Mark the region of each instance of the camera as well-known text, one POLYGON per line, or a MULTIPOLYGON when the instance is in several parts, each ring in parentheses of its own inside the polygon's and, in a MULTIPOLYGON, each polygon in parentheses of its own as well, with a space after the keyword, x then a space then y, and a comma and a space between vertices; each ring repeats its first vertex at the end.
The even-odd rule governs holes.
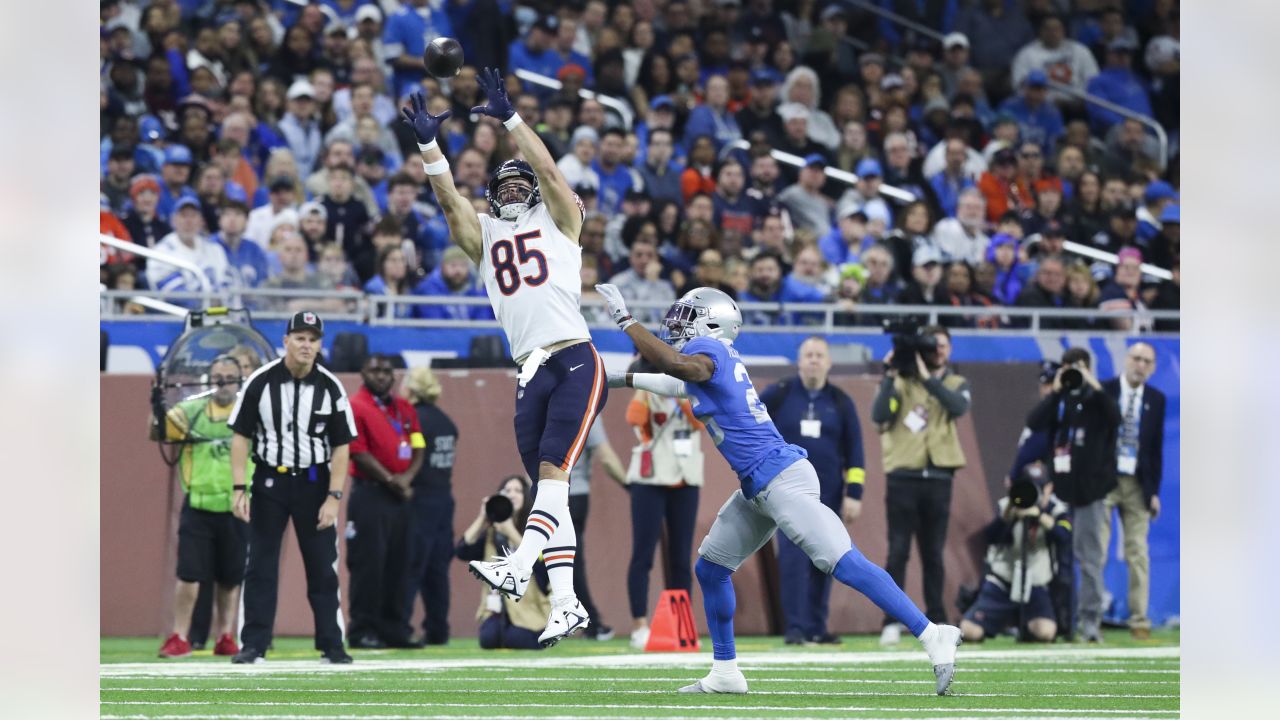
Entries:
POLYGON ((938 349, 937 338, 932 334, 922 334, 920 323, 898 320, 884 322, 885 332, 892 335, 893 355, 890 365, 904 378, 917 378, 918 372, 917 355, 923 360, 926 366, 930 366, 932 361, 936 359, 938 349))
POLYGON ((514 513, 514 506, 510 499, 500 493, 489 497, 485 502, 485 514, 487 519, 494 524, 504 522, 512 517, 514 513))
POLYGON ((1079 370, 1073 367, 1068 367, 1062 371, 1060 378, 1060 383, 1063 390, 1072 393, 1077 392, 1083 385, 1084 380, 1083 375, 1079 370))
POLYGON ((1020 509, 1026 509, 1038 504, 1043 487, 1047 479, 1045 469, 1041 463, 1036 462, 1025 466, 1017 479, 1012 482, 1008 494, 1008 499, 1011 506, 1020 509))

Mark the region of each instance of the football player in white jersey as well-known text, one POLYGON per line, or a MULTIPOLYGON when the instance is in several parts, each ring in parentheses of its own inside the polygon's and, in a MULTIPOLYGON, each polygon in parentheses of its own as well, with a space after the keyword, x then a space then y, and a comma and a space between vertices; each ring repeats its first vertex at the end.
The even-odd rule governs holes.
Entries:
POLYGON ((578 543, 568 508, 568 475, 581 453, 593 421, 607 400, 607 383, 603 364, 591 343, 588 329, 579 309, 581 253, 578 237, 585 212, 538 135, 515 113, 499 70, 486 68, 477 77, 488 103, 471 110, 502 120, 525 160, 508 160, 495 171, 486 193, 492 215, 480 215, 456 189, 448 164, 435 139, 441 124, 452 113, 430 116, 421 95, 415 95, 403 116, 414 129, 428 178, 445 215, 453 240, 480 269, 496 316, 504 330, 520 369, 516 391, 515 438, 528 475, 537 479, 535 503, 514 551, 491 562, 470 562, 472 573, 490 586, 518 600, 527 588, 534 563, 541 554, 550 580, 552 611, 539 641, 546 647, 587 626, 590 618, 573 591, 573 569, 578 543))

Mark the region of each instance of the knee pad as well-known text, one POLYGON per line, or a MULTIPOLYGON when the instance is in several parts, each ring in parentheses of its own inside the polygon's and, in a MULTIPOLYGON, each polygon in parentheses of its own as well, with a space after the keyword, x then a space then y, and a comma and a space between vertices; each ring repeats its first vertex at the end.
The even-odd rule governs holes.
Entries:
POLYGON ((733 571, 723 566, 710 561, 703 557, 700 557, 695 565, 695 572, 700 583, 703 584, 712 584, 727 581, 733 571))

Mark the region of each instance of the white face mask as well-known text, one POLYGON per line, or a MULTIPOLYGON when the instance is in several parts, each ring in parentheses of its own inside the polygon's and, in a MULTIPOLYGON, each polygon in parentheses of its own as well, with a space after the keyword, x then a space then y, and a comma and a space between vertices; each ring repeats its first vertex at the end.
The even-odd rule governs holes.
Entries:
POLYGON ((501 219, 511 221, 515 220, 521 215, 529 209, 528 204, 523 202, 518 202, 505 205, 500 208, 500 215, 501 219))

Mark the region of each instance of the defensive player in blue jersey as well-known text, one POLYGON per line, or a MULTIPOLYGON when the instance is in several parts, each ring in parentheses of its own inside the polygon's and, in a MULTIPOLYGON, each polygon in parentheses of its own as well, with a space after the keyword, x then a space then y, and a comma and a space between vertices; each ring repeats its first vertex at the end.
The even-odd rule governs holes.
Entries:
POLYGON ((933 666, 938 694, 946 694, 954 676, 956 649, 962 639, 959 627, 932 624, 882 568, 868 561, 853 544, 840 518, 819 500, 819 481, 805 450, 783 440, 758 397, 742 361, 732 344, 743 322, 740 310, 728 295, 712 288, 696 288, 679 299, 667 312, 660 340, 632 318, 616 285, 597 285, 619 327, 632 339, 639 353, 661 373, 610 375, 610 387, 633 387, 668 396, 690 397, 694 414, 704 423, 715 444, 740 479, 741 486, 723 506, 700 548, 696 568, 714 651, 712 672, 679 691, 694 693, 746 693, 749 686, 737 666, 732 623, 736 602, 730 575, 780 530, 809 556, 816 567, 867 596, 879 608, 905 625, 922 643, 933 666))

